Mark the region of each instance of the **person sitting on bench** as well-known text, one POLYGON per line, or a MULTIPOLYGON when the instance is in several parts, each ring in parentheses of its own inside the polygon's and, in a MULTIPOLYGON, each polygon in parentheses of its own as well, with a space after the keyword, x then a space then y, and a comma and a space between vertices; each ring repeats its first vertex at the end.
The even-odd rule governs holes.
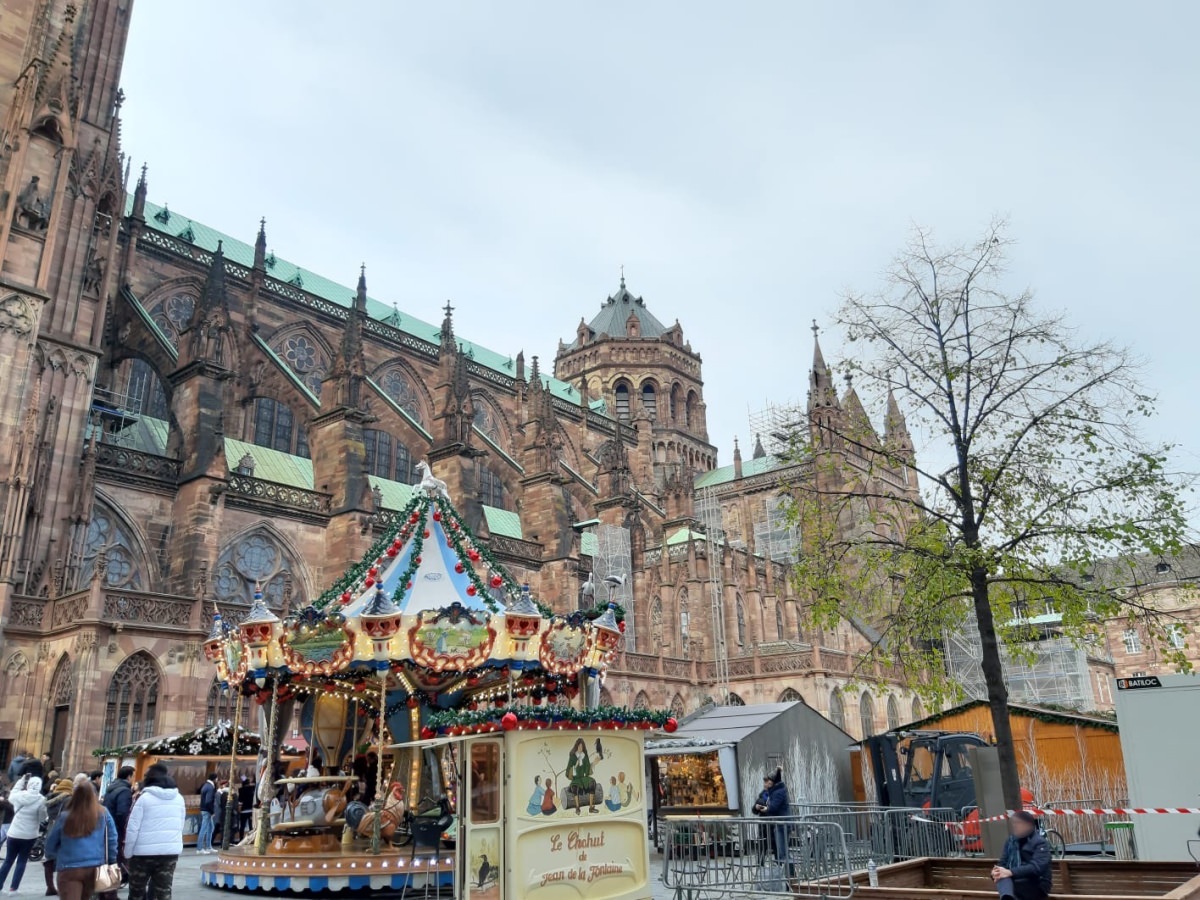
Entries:
POLYGON ((991 875, 1001 900, 1045 900, 1049 895, 1052 885, 1051 856, 1049 846, 1038 828, 1037 820, 1031 812, 1021 810, 1012 814, 1009 821, 1010 835, 1005 844, 999 864, 992 868, 991 875))

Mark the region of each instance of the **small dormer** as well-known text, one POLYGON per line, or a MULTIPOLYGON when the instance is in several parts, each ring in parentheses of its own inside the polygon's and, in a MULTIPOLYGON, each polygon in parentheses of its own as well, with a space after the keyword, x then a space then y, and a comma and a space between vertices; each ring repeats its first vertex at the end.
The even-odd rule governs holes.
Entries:
POLYGON ((637 338, 641 336, 641 323, 637 315, 631 312, 627 318, 625 324, 626 332, 626 336, 630 338, 637 338))
POLYGON ((590 341, 592 334, 591 330, 582 316, 577 329, 577 335, 576 346, 582 346, 590 341))
POLYGON ((674 324, 664 332, 663 338, 673 345, 679 347, 683 347, 683 334, 682 327, 677 319, 674 324))

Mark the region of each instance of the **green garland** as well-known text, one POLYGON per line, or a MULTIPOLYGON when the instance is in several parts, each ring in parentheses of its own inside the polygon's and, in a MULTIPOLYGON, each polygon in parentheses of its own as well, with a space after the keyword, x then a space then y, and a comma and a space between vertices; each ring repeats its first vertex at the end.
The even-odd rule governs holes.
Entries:
MULTIPOLYGON (((376 541, 360 561, 352 566, 328 589, 312 604, 318 609, 325 609, 332 603, 338 601, 343 593, 356 587, 366 576, 367 570, 376 563, 377 559, 384 556, 395 535, 394 532, 389 531, 376 541)), ((401 522, 406 523, 425 495, 418 493, 398 516, 401 522)))
MULTIPOLYGON (((583 618, 588 621, 593 621, 601 616, 609 607, 609 601, 599 602, 593 609, 582 612, 583 618)), ((624 621, 626 617, 626 610, 621 604, 613 603, 613 611, 617 622, 619 623, 624 621)))
POLYGON ((600 706, 582 710, 569 706, 557 705, 533 707, 521 705, 477 710, 448 710, 429 715, 426 726, 436 731, 443 731, 453 728, 474 729, 483 726, 498 725, 507 712, 515 715, 519 723, 549 726, 561 724, 589 727, 612 724, 635 726, 639 725, 664 726, 671 716, 670 712, 617 706, 600 706))
MULTIPOLYGON (((126 758, 143 752, 163 756, 229 756, 232 751, 232 726, 227 724, 196 729, 174 736, 153 740, 139 742, 119 747, 97 748, 92 751, 92 756, 100 758, 111 757, 126 758)), ((258 733, 241 729, 238 734, 237 754, 243 756, 253 756, 259 753, 261 737, 258 733)), ((300 755, 301 750, 286 744, 281 748, 285 754, 300 755)))

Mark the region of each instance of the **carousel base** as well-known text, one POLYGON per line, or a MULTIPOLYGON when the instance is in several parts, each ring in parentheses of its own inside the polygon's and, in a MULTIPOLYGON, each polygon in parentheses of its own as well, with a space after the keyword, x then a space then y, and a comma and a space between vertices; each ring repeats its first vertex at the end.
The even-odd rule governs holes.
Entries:
POLYGON ((414 855, 410 847, 386 848, 376 855, 366 847, 340 848, 329 852, 283 853, 269 849, 266 855, 258 855, 253 847, 236 847, 219 853, 216 860, 201 866, 201 883, 208 887, 238 890, 273 892, 380 890, 433 892, 452 887, 456 852, 443 850, 418 852, 414 855))

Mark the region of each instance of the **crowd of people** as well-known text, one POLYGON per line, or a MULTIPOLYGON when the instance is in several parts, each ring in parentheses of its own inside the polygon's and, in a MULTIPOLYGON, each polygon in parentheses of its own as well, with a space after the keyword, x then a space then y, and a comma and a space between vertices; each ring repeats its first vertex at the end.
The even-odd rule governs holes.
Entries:
POLYGON ((24 753, 17 755, 7 773, 12 785, 0 801, 0 837, 6 853, 0 867, 0 892, 16 894, 35 846, 41 841, 46 894, 70 900, 88 900, 94 893, 102 900, 117 900, 119 887, 129 887, 129 900, 171 900, 174 869, 182 851, 186 814, 185 801, 165 764, 149 765, 141 784, 135 790, 132 766, 122 766, 101 797, 102 772, 80 773, 68 779, 49 767, 49 755, 39 758, 24 753), (119 881, 111 884, 108 875, 119 871, 119 881))

